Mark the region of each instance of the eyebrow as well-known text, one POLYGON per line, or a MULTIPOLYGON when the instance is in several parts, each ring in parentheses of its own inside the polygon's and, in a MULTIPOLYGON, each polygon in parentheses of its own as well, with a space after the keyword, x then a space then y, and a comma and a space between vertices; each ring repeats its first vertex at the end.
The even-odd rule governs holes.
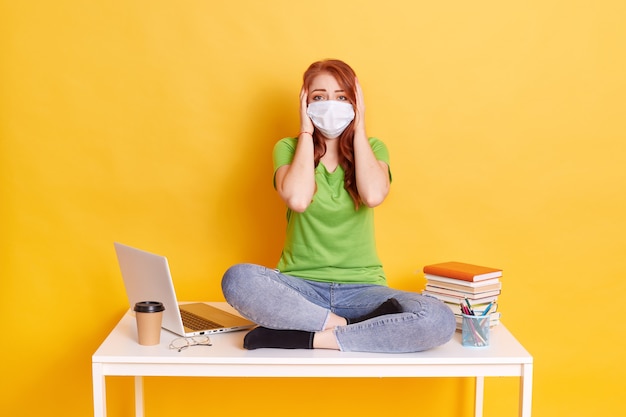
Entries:
MULTIPOLYGON (((310 92, 318 92, 316 91, 326 92, 327 90, 323 88, 317 88, 319 89, 315 89, 310 92)), ((340 89, 338 90, 333 91, 336 93, 345 92, 345 90, 340 89)))

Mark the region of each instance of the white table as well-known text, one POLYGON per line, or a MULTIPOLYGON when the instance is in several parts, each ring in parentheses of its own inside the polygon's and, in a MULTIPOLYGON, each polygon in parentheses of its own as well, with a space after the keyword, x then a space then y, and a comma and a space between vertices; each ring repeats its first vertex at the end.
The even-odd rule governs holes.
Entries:
POLYGON ((223 333, 211 336, 213 347, 192 347, 180 352, 168 348, 169 343, 177 336, 167 331, 162 331, 160 346, 140 346, 136 340, 136 326, 134 316, 129 311, 121 320, 97 350, 92 357, 92 373, 95 417, 106 417, 106 376, 135 376, 135 408, 137 417, 144 417, 143 376, 259 377, 476 377, 475 404, 475 417, 483 416, 484 377, 501 376, 520 378, 519 417, 531 417, 533 358, 502 324, 492 328, 490 346, 482 348, 468 348, 461 345, 459 332, 447 344, 425 352, 406 354, 387 354, 344 352, 328 350, 301 350, 261 349, 250 351, 243 349, 242 344, 245 332, 223 333))

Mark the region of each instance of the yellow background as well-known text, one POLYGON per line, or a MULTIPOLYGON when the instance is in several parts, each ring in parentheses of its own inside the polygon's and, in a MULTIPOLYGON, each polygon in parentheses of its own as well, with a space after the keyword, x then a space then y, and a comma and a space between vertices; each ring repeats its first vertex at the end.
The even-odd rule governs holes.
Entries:
MULTIPOLYGON (((115 240, 169 256, 180 299, 222 300, 219 282, 226 267, 242 260, 274 266, 282 244, 285 208, 271 187, 271 149, 276 139, 298 133, 298 96, 302 73, 312 61, 328 57, 342 58, 356 69, 366 97, 368 134, 384 139, 391 152, 394 181, 389 200, 376 211, 379 249, 392 286, 417 291, 425 286, 421 268, 428 263, 457 260, 504 268, 501 307, 503 321, 535 358, 533 417, 619 415, 626 411, 624 297, 626 293, 626 104, 626 3, 621 0, 452 1, 140 1, 0 1, 0 246, 2 367, 0 412, 4 415, 86 416, 91 414, 91 354, 128 307, 113 248, 115 240)), ((385 415, 470 416, 473 383, 465 379, 312 379, 151 379, 145 383, 148 416, 173 416, 182 413, 294 415, 385 415), (227 389, 236 387, 248 392, 247 400, 234 402, 227 389), (221 404, 203 407, 217 387, 221 404), (200 399, 185 407, 189 391, 200 399)), ((518 382, 510 378, 488 378, 486 385, 486 416, 516 416, 518 382)), ((126 378, 110 378, 109 415, 132 415, 132 383, 126 378)))

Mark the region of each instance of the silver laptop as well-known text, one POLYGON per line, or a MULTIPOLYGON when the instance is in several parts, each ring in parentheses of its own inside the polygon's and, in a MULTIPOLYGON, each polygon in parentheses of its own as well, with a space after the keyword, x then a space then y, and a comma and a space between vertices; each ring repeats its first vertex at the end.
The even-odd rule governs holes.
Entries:
POLYGON ((256 325, 252 322, 219 308, 203 303, 178 304, 169 267, 166 257, 154 254, 115 242, 114 244, 131 310, 138 301, 158 301, 164 304, 162 327, 167 330, 184 337, 194 336, 213 333, 233 331, 248 329, 256 325))

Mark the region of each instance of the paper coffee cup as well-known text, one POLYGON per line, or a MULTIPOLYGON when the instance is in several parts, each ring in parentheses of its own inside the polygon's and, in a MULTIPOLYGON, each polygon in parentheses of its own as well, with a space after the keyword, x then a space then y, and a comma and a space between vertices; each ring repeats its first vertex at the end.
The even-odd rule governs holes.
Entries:
POLYGON ((136 302, 134 309, 136 316, 138 339, 139 344, 148 346, 152 345, 156 345, 160 343, 160 338, 163 312, 165 309, 161 302, 153 301, 136 302))

